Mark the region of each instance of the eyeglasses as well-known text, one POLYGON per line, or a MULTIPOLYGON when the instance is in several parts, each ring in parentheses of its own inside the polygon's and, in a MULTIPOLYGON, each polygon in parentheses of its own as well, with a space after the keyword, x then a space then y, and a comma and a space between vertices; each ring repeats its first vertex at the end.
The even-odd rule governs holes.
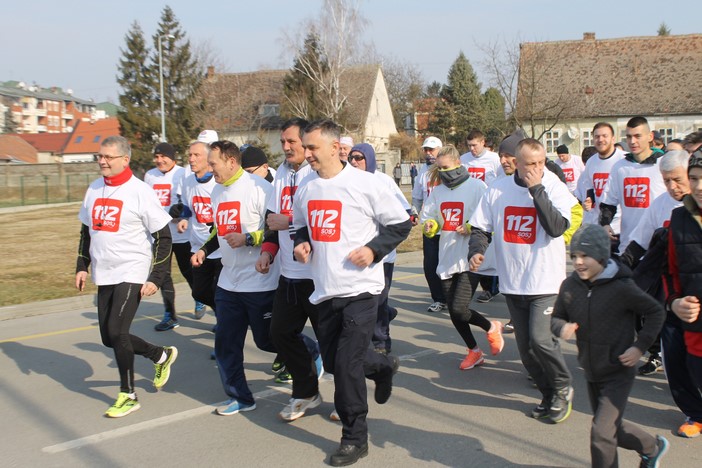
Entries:
POLYGON ((101 154, 97 153, 99 154, 94 154, 94 157, 96 161, 100 161, 102 159, 109 162, 126 156, 127 155, 113 156, 105 155, 101 154))
POLYGON ((348 158, 350 160, 361 161, 366 159, 365 156, 360 155, 349 155, 348 158))
POLYGON ((244 170, 250 174, 252 174, 256 172, 262 165, 259 165, 259 166, 252 168, 245 168, 244 170))

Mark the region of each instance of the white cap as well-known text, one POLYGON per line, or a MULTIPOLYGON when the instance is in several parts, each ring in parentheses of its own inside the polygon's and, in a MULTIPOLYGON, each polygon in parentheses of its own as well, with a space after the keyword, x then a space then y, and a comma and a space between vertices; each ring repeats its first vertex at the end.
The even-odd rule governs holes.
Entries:
POLYGON ((423 148, 429 148, 433 149, 435 148, 439 148, 443 146, 441 140, 440 140, 436 137, 431 136, 431 137, 426 138, 422 145, 423 148))
POLYGON ((197 141, 209 144, 219 140, 218 134, 216 131, 212 130, 203 130, 198 136, 197 141))
POLYGON ((345 136, 340 138, 340 144, 343 145, 354 146, 354 144, 353 139, 349 136, 345 136))

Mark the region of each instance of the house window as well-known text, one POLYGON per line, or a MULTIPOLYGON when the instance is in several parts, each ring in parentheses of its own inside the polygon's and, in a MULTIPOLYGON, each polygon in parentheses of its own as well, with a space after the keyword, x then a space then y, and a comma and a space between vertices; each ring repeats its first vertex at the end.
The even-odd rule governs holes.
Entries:
POLYGON ((552 130, 544 133, 544 142, 546 149, 547 154, 554 154, 559 143, 560 139, 560 131, 556 130, 552 130))
POLYGON ((670 140, 674 139, 673 134, 673 129, 671 128, 662 128, 657 130, 660 134, 665 144, 667 145, 670 140))
POLYGON ((75 143, 77 144, 82 142, 83 137, 81 136, 77 136, 79 137, 76 137, 75 143))
POLYGON ((280 115, 280 108, 279 104, 263 104, 259 109, 259 115, 266 117, 272 117, 280 115))
POLYGON ((98 143, 100 141, 101 137, 102 136, 98 135, 94 137, 93 142, 94 143, 98 143))
POLYGON ((583 130, 582 133, 582 138, 583 148, 585 147, 592 146, 593 144, 592 131, 588 130, 583 130))

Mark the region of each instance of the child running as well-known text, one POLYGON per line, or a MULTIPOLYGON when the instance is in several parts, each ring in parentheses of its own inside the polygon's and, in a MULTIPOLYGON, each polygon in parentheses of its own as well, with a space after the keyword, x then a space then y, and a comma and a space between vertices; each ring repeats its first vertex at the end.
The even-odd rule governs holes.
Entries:
POLYGON ((570 339, 575 333, 578 350, 578 361, 584 369, 593 416, 591 431, 591 455, 593 467, 618 467, 617 446, 636 451, 641 457, 641 467, 658 467, 660 459, 668 449, 668 441, 662 436, 652 436, 636 425, 624 420, 623 414, 636 374, 635 366, 657 336, 665 319, 663 306, 636 286, 627 267, 610 258, 610 239, 604 227, 588 224, 581 227, 572 238, 571 257, 575 271, 562 283, 554 308, 551 324, 553 334, 565 340, 570 339), (635 326, 641 316, 645 317, 643 327, 636 336, 635 326))

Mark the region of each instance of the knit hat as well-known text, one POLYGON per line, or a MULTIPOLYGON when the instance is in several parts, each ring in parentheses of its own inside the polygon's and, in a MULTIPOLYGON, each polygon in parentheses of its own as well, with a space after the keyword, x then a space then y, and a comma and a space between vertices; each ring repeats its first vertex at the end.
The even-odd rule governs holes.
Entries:
POLYGON ((354 144, 353 140, 352 138, 348 136, 345 136, 340 138, 340 144, 343 145, 353 146, 354 144))
POLYGON ((610 257, 611 242, 608 234, 604 227, 593 224, 583 224, 575 233, 572 238, 570 248, 571 253, 580 252, 592 258, 605 265, 610 257))
POLYGON ((268 160, 264 152, 259 148, 252 146, 250 146, 242 152, 241 165, 244 169, 252 167, 256 167, 268 163, 268 160))
POLYGON ((377 170, 376 156, 375 152, 373 148, 370 144, 366 143, 360 143, 353 146, 349 153, 349 155, 354 152, 359 152, 365 156, 366 168, 367 172, 373 173, 377 170))
POLYGON ((218 134, 216 131, 212 130, 202 130, 198 136, 197 141, 209 144, 219 140, 218 134))
POLYGON ((697 150, 690 156, 688 164, 688 175, 691 168, 702 168, 702 146, 701 148, 697 150))
POLYGON ((427 138, 423 141, 422 147, 425 148, 429 148, 433 149, 442 147, 443 146, 441 140, 436 137, 431 136, 427 138))
POLYGON ((500 144, 498 150, 498 154, 505 154, 513 156, 517 157, 516 156, 517 147, 520 142, 526 138, 526 136, 522 129, 518 129, 504 139, 500 144))
POLYGON ((162 142, 157 145, 154 150, 154 155, 158 155, 158 154, 162 155, 171 159, 175 159, 175 150, 173 146, 166 142, 162 142))
POLYGON ((560 145, 556 148, 556 154, 569 154, 569 152, 568 147, 564 144, 560 145))

